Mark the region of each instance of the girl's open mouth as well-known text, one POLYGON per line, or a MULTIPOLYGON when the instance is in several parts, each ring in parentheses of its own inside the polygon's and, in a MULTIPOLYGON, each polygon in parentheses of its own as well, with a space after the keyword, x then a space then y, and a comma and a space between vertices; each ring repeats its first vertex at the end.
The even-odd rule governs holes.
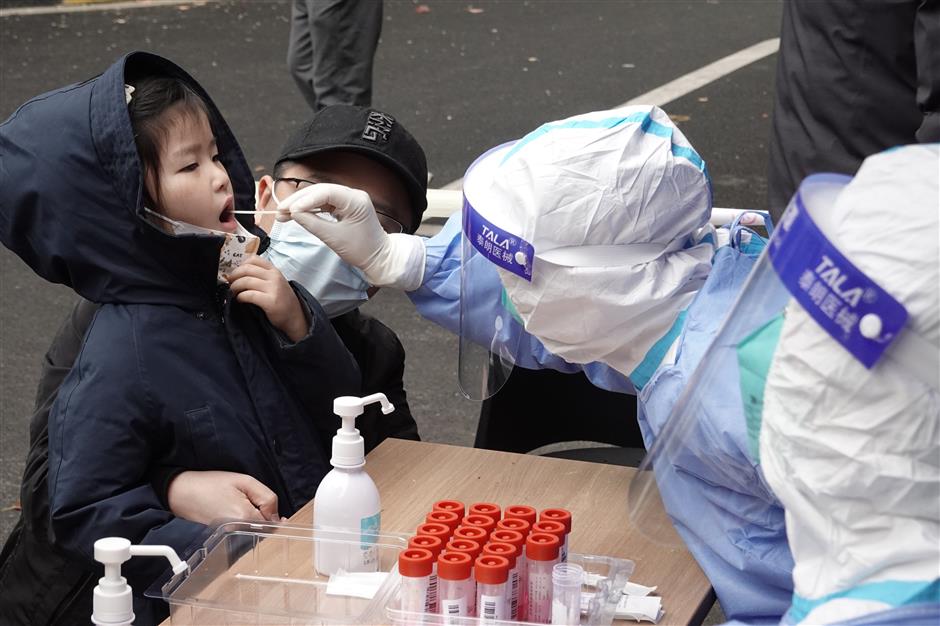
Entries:
POLYGON ((236 217, 233 211, 233 198, 229 196, 219 216, 219 221, 223 226, 227 227, 226 230, 235 229, 237 223, 236 221, 236 217))

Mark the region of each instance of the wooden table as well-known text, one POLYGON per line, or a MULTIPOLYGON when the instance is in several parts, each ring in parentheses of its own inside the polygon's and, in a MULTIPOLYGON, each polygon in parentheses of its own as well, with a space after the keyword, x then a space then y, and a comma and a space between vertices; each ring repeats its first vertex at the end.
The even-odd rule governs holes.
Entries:
MULTIPOLYGON (((631 559, 637 564, 632 580, 647 586, 657 586, 666 612, 660 624, 700 624, 715 600, 710 584, 688 551, 683 548, 670 548, 651 542, 630 526, 627 508, 627 488, 635 470, 631 468, 536 456, 392 439, 387 439, 368 455, 366 469, 377 485, 382 501, 382 532, 412 533, 438 499, 456 499, 468 504, 479 501, 494 502, 503 507, 513 504, 527 504, 537 508, 564 507, 573 513, 573 525, 568 544, 570 551, 631 559)), ((313 526, 313 505, 312 501, 291 516, 290 523, 313 526)))

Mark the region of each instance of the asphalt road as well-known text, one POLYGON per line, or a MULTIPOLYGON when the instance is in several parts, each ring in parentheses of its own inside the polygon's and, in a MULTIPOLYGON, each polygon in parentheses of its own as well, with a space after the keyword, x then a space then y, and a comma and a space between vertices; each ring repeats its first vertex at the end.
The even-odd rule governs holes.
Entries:
MULTIPOLYGON (((394 114, 424 145, 436 187, 458 178, 477 155, 494 145, 518 137, 545 121, 615 106, 729 54, 779 34, 779 2, 475 1, 424 0, 430 12, 418 13, 418 2, 386 0, 384 25, 375 65, 374 104, 394 114)), ((125 52, 141 48, 167 56, 189 70, 215 98, 259 177, 268 171, 286 133, 309 113, 286 70, 289 2, 260 0, 235 0, 159 7, 2 17, 0 21, 0 120, 9 116, 19 104, 38 93, 96 75, 125 52)), ((709 166, 716 206, 765 207, 767 150, 776 54, 721 78, 665 106, 709 166)), ((0 538, 4 538, 15 520, 19 481, 27 446, 27 428, 42 354, 74 297, 66 289, 43 282, 4 248, 0 256, 0 538)), ((399 333, 408 354, 406 381, 412 409, 425 440, 471 445, 480 405, 462 398, 456 386, 456 342, 453 336, 421 319, 403 295, 384 290, 366 307, 399 333)), ((2 9, 23 5, 22 0, 2 0, 2 9)))

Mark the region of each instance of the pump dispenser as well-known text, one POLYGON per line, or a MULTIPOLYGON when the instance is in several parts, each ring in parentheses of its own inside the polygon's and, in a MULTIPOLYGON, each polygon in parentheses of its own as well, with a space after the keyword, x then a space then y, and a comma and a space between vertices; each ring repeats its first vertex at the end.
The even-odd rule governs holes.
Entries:
POLYGON ((121 573, 121 564, 134 556, 164 556, 170 561, 174 575, 188 570, 188 564, 180 560, 175 551, 168 546, 157 545, 151 546, 132 545, 127 539, 116 537, 108 537, 96 541, 94 545, 94 559, 104 565, 104 574, 94 589, 92 623, 98 626, 131 626, 134 619, 132 590, 121 573))
POLYGON ((345 396, 334 399, 334 412, 342 419, 342 425, 333 439, 331 465, 335 468, 322 479, 315 495, 314 508, 314 558, 316 570, 323 575, 332 575, 341 569, 350 572, 376 572, 378 564, 375 535, 380 531, 380 496, 374 483, 364 469, 365 463, 364 441, 355 425, 355 418, 362 414, 366 405, 380 401, 382 414, 390 414, 395 408, 381 392, 364 397, 345 396), (339 533, 329 531, 344 531, 339 533))

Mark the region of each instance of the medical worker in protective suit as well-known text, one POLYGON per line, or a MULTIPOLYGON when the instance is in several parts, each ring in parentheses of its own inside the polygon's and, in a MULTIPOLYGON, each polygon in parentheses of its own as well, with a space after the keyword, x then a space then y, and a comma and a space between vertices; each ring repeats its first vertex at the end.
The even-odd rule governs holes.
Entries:
MULTIPOLYGON (((778 620, 791 604, 793 560, 785 536, 783 509, 750 453, 738 368, 717 378, 693 420, 681 420, 678 436, 664 429, 669 416, 707 350, 752 269, 765 241, 740 223, 713 233, 707 226, 711 197, 703 162, 660 110, 646 107, 595 113, 543 126, 516 143, 494 149, 476 161, 466 176, 462 225, 452 221, 430 241, 375 237, 367 197, 349 190, 319 186, 284 203, 285 210, 365 272, 370 281, 413 289, 412 297, 422 314, 461 332, 461 382, 464 390, 483 397, 498 387, 508 362, 530 367, 581 368, 598 386, 639 393, 643 412, 641 423, 651 456, 641 470, 655 469, 670 518, 710 579, 728 617, 757 621, 778 620), (329 207, 338 221, 332 223, 304 212, 313 207, 329 207), (666 446, 674 455, 657 454, 657 442, 665 430, 666 440, 692 444, 666 446), (699 440, 681 436, 692 424, 700 428, 699 440), (485 347, 474 360, 473 343, 485 347)), ((630 489, 635 523, 655 534, 659 500, 641 479, 630 489)), ((936 162, 936 150, 919 158, 936 162)))
POLYGON ((764 544, 752 541, 755 536, 781 532, 776 523, 734 526, 734 513, 754 520, 750 493, 776 497, 785 510, 786 533, 793 560, 793 599, 781 621, 785 624, 940 624, 940 226, 940 145, 909 146, 867 158, 856 176, 816 175, 804 180, 723 325, 664 423, 647 422, 644 432, 655 435, 629 494, 632 520, 651 533, 663 534, 657 519, 661 498, 683 536, 697 535, 714 547, 719 544, 698 532, 701 527, 727 529, 727 552, 755 553, 764 544), (696 525, 683 531, 682 519, 696 525))
MULTIPOLYGON (((519 140, 488 151, 470 167, 464 181, 465 207, 431 240, 379 233, 367 194, 334 185, 318 184, 282 202, 281 208, 363 272, 369 282, 406 289, 422 315, 460 334, 460 385, 470 397, 483 398, 497 391, 513 365, 584 372, 595 385, 609 390, 638 394, 651 423, 662 423, 740 289, 764 241, 741 224, 717 232, 708 225, 712 198, 704 162, 664 112, 654 107, 631 107, 592 113, 546 124, 519 140), (333 222, 306 211, 319 206, 332 210, 333 222)), ((746 495, 754 500, 750 528, 772 525, 773 531, 754 536, 755 552, 742 553, 735 545, 728 549, 724 526, 703 528, 684 537, 716 589, 728 616, 779 618, 789 603, 791 561, 783 531, 783 514, 772 494, 746 495)), ((748 525, 735 516, 733 527, 748 525)))

